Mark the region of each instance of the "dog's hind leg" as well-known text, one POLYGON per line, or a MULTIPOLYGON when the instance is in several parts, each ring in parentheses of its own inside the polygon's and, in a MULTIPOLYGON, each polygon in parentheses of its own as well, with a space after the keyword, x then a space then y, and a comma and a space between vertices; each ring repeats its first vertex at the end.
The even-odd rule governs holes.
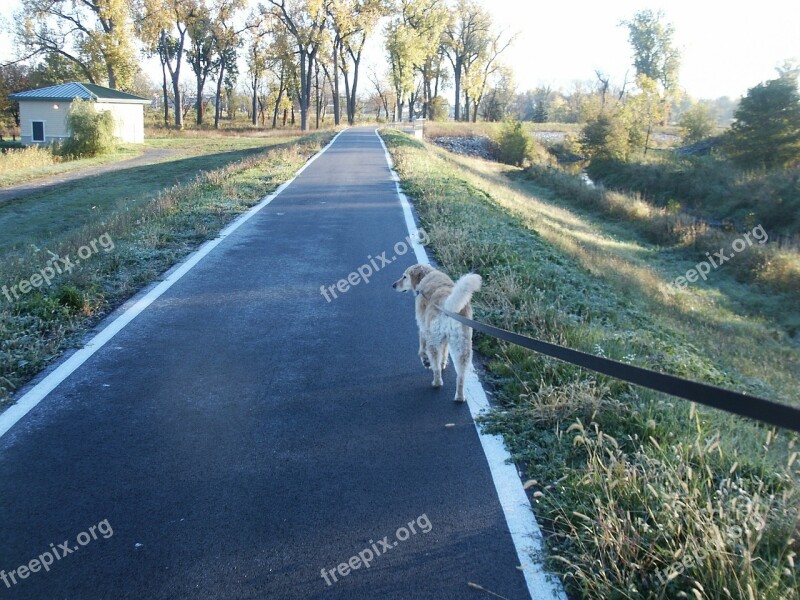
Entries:
POLYGON ((431 364, 427 352, 426 343, 424 338, 420 332, 419 341, 419 350, 418 354, 422 364, 425 369, 431 368, 431 364))
POLYGON ((434 388, 438 388, 443 385, 441 368, 441 346, 430 344, 427 347, 427 355, 434 375, 432 385, 434 388))
POLYGON ((444 341, 442 352, 442 358, 441 367, 442 371, 446 370, 448 363, 448 344, 447 340, 444 341))
POLYGON ((457 376, 456 394, 455 394, 454 402, 465 402, 464 391, 464 381, 471 365, 472 354, 471 331, 470 336, 466 338, 464 348, 456 347, 453 356, 453 361, 457 376))

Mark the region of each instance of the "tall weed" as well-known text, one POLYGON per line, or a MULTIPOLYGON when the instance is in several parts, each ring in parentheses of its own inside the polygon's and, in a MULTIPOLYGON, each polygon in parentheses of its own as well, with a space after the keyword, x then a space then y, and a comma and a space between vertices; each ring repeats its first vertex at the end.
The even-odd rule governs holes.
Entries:
POLYGON ((40 167, 46 167, 55 164, 60 161, 59 157, 55 156, 49 147, 35 146, 31 146, 20 149, 10 149, 4 152, 0 153, 0 175, 11 173, 24 169, 28 169, 40 167))

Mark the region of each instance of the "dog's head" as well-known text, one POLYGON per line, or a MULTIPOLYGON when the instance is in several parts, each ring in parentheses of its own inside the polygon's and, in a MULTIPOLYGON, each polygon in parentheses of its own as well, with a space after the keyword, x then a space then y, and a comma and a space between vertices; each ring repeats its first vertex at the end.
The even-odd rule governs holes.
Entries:
POLYGON ((402 277, 393 283, 392 287, 399 292, 414 291, 425 276, 434 269, 428 265, 420 264, 416 264, 406 269, 402 277))

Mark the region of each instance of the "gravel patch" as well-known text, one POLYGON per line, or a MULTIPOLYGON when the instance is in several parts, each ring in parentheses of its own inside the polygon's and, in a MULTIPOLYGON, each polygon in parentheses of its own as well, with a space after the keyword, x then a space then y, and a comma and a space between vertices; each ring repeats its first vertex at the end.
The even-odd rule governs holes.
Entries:
POLYGON ((470 137, 440 137, 432 139, 433 143, 451 152, 462 155, 482 158, 488 160, 492 160, 492 142, 488 137, 478 136, 470 137))

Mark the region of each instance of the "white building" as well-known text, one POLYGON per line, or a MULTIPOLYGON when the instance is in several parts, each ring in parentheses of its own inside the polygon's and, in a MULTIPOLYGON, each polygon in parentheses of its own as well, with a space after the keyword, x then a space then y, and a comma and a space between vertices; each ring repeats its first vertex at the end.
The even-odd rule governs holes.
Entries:
POLYGON ((66 117, 73 100, 78 99, 94 102, 97 110, 109 110, 114 116, 116 124, 115 136, 125 143, 142 143, 144 139, 144 128, 143 107, 150 104, 152 100, 93 84, 72 82, 13 94, 8 97, 19 102, 20 110, 20 136, 23 144, 45 144, 69 137, 66 121, 66 117))

